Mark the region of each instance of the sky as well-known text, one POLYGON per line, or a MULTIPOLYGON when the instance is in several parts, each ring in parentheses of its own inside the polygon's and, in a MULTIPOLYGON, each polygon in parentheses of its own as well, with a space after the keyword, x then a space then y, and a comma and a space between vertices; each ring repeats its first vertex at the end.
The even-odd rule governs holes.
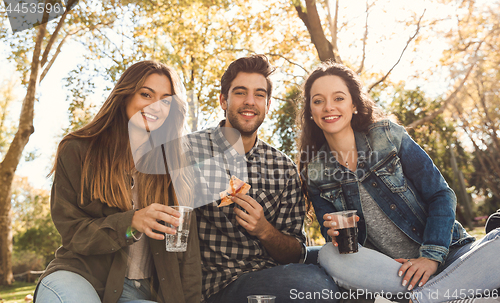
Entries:
MULTIPOLYGON (((67 99, 68 93, 65 89, 63 79, 79 62, 83 62, 84 47, 80 44, 71 41, 65 47, 44 80, 41 84, 38 91, 39 101, 35 106, 35 116, 34 123, 35 133, 31 135, 29 142, 25 149, 25 153, 34 151, 38 156, 35 160, 26 162, 22 160, 15 174, 21 176, 27 176, 30 183, 36 188, 50 189, 51 181, 45 177, 50 170, 57 143, 61 140, 62 129, 68 126, 68 115, 67 110, 69 103, 67 99)), ((419 17, 425 9, 424 19, 434 19, 443 14, 442 7, 433 1, 421 0, 406 0, 402 1, 385 0, 376 3, 385 3, 385 5, 377 4, 371 12, 369 19, 370 31, 369 36, 370 52, 367 56, 366 68, 370 70, 387 71, 395 64, 407 40, 415 32, 415 27, 406 27, 397 22, 407 19, 414 11, 419 17)), ((414 44, 410 46, 399 64, 390 75, 392 80, 405 80, 409 86, 421 86, 430 96, 443 94, 448 88, 449 81, 439 81, 444 75, 436 68, 433 74, 418 77, 418 71, 436 65, 446 45, 441 41, 430 37, 419 46, 418 52, 413 52, 414 44)), ((365 0, 351 0, 348 6, 342 6, 341 0, 340 21, 348 20, 348 31, 362 32, 364 24, 365 0)), ((354 61, 361 55, 360 41, 351 39, 353 37, 339 35, 339 49, 341 54, 345 54, 348 59, 354 61)), ((0 63, 3 67, 0 76, 0 81, 12 75, 16 76, 15 68, 12 63, 7 60, 7 46, 0 44, 0 63)), ((104 89, 109 83, 101 82, 91 98, 95 104, 100 104, 104 99, 104 89)), ((10 109, 11 116, 15 121, 19 116, 21 102, 17 101, 10 109)), ((22 88, 17 88, 19 99, 21 100, 25 93, 22 88)), ((301 22, 298 16, 296 22, 301 22)), ((423 35, 426 29, 421 29, 423 35)))

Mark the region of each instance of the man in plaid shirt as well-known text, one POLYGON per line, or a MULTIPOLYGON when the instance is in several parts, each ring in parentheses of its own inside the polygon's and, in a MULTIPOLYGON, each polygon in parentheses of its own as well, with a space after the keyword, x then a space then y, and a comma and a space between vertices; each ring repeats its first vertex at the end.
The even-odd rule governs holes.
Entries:
MULTIPOLYGON (((332 279, 316 265, 303 264, 306 254, 304 229, 305 205, 295 164, 281 152, 258 139, 257 131, 269 109, 272 86, 269 76, 273 71, 265 56, 255 55, 250 57, 241 58, 231 63, 221 79, 220 105, 225 112, 226 120, 221 121, 217 127, 190 134, 189 139, 196 164, 201 171, 199 188, 204 193, 198 202, 207 205, 197 208, 200 244, 203 266, 203 290, 205 302, 230 303, 247 302, 247 296, 254 294, 268 294, 277 296, 277 302, 295 302, 309 293, 322 292, 323 298, 335 303, 334 294, 339 290, 332 279), (232 175, 252 185, 247 195, 238 194, 231 198, 234 204, 220 207, 219 193, 227 188, 232 175)), ((307 302, 319 302, 318 298, 307 302)))

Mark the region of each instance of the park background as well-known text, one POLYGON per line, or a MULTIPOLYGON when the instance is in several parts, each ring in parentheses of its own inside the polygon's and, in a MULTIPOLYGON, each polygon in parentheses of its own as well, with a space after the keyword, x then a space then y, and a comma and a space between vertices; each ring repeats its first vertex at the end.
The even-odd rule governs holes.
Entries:
MULTIPOLYGON (((231 0, 120 0, 84 1, 74 1, 73 8, 51 22, 13 33, 4 5, 0 8, 0 285, 11 285, 15 274, 44 269, 61 241, 50 217, 50 171, 57 145, 64 135, 90 121, 123 71, 137 61, 148 59, 158 60, 171 66, 179 73, 186 88, 189 104, 188 120, 185 126, 188 132, 215 125, 224 116, 218 104, 220 77, 230 62, 237 58, 251 54, 265 54, 276 68, 271 110, 259 132, 260 137, 295 159, 298 130, 295 117, 301 101, 301 86, 306 75, 322 61, 333 60, 349 66, 360 75, 367 91, 384 111, 393 114, 430 156, 458 196, 457 219, 470 230, 483 226, 485 217, 500 207, 500 67, 500 0, 267 0, 257 1, 231 0)), ((323 242, 316 220, 306 226, 311 245, 323 242)))

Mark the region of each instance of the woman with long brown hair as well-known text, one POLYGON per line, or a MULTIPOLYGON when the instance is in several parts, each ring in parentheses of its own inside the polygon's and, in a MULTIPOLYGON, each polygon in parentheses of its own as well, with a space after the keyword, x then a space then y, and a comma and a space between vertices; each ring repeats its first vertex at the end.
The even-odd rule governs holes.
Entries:
POLYGON ((55 258, 48 266, 37 287, 35 298, 37 302, 198 302, 201 297, 201 264, 195 215, 192 216, 187 251, 182 253, 165 252, 164 233, 174 234, 175 230, 161 223, 179 224, 179 213, 170 206, 192 204, 191 183, 192 177, 186 171, 185 147, 181 136, 186 112, 186 104, 180 79, 172 69, 163 64, 152 61, 143 61, 130 66, 123 74, 92 122, 80 129, 65 136, 59 145, 53 170, 54 176, 51 198, 51 212, 54 223, 62 238, 62 246, 56 251, 55 258))
POLYGON ((371 99, 364 93, 358 76, 350 69, 343 65, 326 62, 313 71, 306 80, 304 87, 304 104, 301 118, 302 130, 300 141, 300 161, 301 177, 308 204, 313 206, 323 234, 328 243, 319 251, 319 263, 333 278, 338 286, 373 297, 381 292, 397 300, 407 298, 415 302, 440 302, 477 296, 498 297, 500 282, 496 276, 500 267, 497 256, 500 246, 500 229, 494 229, 476 243, 455 218, 456 196, 430 158, 425 152, 409 135, 403 127, 384 118, 371 99), (347 254, 339 251, 337 240, 339 236, 338 216, 332 213, 347 210, 355 211, 359 219, 357 232, 358 252, 347 254))

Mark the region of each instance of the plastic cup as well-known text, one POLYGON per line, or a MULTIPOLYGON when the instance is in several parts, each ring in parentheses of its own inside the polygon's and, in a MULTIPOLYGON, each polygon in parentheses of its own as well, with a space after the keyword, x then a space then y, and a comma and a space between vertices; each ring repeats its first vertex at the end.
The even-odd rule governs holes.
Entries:
POLYGON ((249 295, 251 296, 247 296, 248 302, 249 303, 274 303, 276 297, 271 295, 249 295))
POLYGON ((174 235, 166 233, 165 235, 166 243, 166 251, 171 252, 186 252, 187 248, 191 215, 193 208, 186 206, 172 206, 173 209, 177 210, 180 214, 179 222, 180 222, 179 226, 177 227, 167 223, 166 225, 176 230, 176 234, 174 235))
POLYGON ((358 252, 357 231, 356 210, 351 210, 349 211, 345 211, 330 213, 332 220, 337 223, 336 230, 340 233, 336 237, 336 241, 338 244, 338 249, 340 254, 347 254, 354 253, 358 252))

